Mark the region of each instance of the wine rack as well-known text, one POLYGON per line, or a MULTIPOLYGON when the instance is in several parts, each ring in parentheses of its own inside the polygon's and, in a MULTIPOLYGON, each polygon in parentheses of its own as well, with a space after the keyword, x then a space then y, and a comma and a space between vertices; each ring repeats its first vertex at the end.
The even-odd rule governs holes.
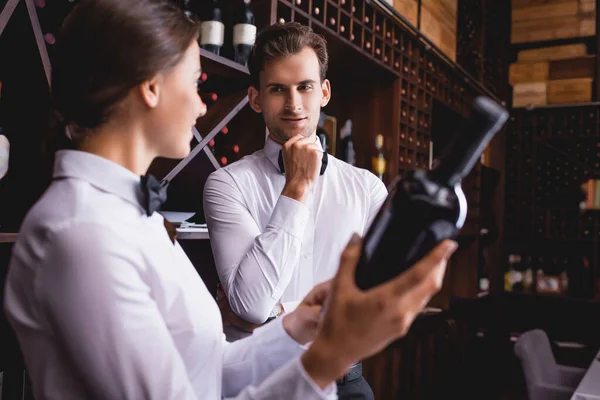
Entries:
POLYGON ((483 13, 484 1, 474 0, 461 0, 458 5, 457 22, 458 31, 457 38, 457 62, 470 74, 475 77, 481 78, 483 76, 484 24, 483 13))
POLYGON ((600 210, 594 209, 582 210, 579 206, 585 198, 580 186, 588 180, 600 178, 600 104, 592 104, 584 106, 544 107, 532 110, 513 109, 507 136, 506 169, 506 209, 505 230, 510 251, 530 257, 546 258, 543 268, 555 258, 570 260, 564 266, 570 275, 580 274, 583 263, 587 263, 592 273, 582 289, 583 293, 590 294, 600 276, 598 249, 600 245, 600 210))
POLYGON ((509 4, 492 0, 460 0, 458 10, 457 62, 471 75, 481 82, 488 89, 506 102, 508 96, 507 77, 508 69, 508 45, 501 45, 509 43, 510 37, 509 25, 511 8, 509 4))

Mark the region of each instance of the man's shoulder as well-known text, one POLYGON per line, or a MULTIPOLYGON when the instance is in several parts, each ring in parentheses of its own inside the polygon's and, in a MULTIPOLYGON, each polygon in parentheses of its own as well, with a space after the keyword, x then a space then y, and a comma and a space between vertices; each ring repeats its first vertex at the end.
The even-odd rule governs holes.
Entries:
POLYGON ((262 148, 253 153, 245 156, 235 162, 216 170, 210 174, 209 178, 223 178, 234 179, 242 178, 245 176, 254 175, 260 173, 264 163, 265 157, 262 148))
POLYGON ((337 158, 333 156, 330 156, 330 162, 334 163, 336 167, 345 175, 346 175, 358 178, 362 180, 366 179, 370 181, 379 181, 379 179, 370 171, 364 168, 359 167, 349 164, 344 161, 337 158))
POLYGON ((331 161, 336 167, 340 175, 340 179, 347 183, 355 182, 356 187, 361 187, 366 192, 372 194, 377 193, 381 193, 382 196, 387 193, 387 189, 384 184, 377 176, 367 169, 354 166, 334 157, 331 157, 331 161))

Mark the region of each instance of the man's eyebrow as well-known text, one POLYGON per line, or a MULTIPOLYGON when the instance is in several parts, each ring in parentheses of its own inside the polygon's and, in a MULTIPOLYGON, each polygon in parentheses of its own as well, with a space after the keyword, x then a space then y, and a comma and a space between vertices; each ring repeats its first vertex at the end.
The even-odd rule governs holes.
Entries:
MULTIPOLYGON (((266 84, 266 87, 270 87, 277 86, 284 87, 287 86, 281 83, 273 82, 271 82, 266 84)), ((301 85, 312 84, 316 83, 316 81, 311 79, 310 79, 299 82, 297 85, 301 85)))

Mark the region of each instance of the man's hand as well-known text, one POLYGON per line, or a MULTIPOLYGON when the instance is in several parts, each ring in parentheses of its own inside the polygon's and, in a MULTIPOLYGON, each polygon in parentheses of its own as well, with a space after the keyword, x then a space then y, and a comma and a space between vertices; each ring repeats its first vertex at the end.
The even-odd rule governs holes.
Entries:
POLYGON ((318 179, 321 167, 323 154, 320 148, 316 143, 318 139, 315 134, 309 137, 305 137, 301 135, 297 135, 289 139, 283 146, 282 152, 285 171, 286 183, 281 194, 294 199, 303 202, 313 186, 318 179))
POLYGON ((233 326, 248 332, 253 332, 253 330, 257 328, 263 324, 256 324, 246 321, 237 315, 231 308, 227 298, 221 285, 219 283, 217 286, 217 302, 222 316, 223 326, 233 326))
POLYGON ((342 376, 351 364, 377 353, 393 341, 405 335, 415 318, 434 294, 441 289, 447 261, 458 245, 449 239, 441 243, 426 256, 411 268, 393 279, 366 291, 360 290, 355 283, 355 272, 361 249, 361 240, 355 235, 342 254, 339 270, 331 284, 331 291, 327 297, 322 324, 311 346, 302 356, 302 362, 307 372, 320 387, 325 388, 329 383, 342 376))
POLYGON ((284 328, 291 337, 300 344, 305 344, 313 340, 320 326, 322 311, 322 307, 329 293, 331 285, 331 280, 320 284, 314 287, 293 312, 283 317, 283 324, 284 328))

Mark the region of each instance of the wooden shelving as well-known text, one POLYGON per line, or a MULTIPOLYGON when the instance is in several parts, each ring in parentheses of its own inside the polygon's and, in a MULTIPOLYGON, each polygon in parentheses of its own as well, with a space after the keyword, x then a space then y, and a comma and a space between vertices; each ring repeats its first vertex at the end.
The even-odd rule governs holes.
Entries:
POLYGON ((10 233, 0 232, 0 243, 13 243, 15 242, 18 235, 18 233, 10 233))
MULTIPOLYGON (((571 260, 585 258, 592 272, 591 281, 586 282, 588 293, 593 293, 596 279, 600 278, 600 259, 598 251, 600 247, 600 212, 596 210, 579 210, 579 203, 584 199, 580 187, 586 180, 600 177, 600 159, 597 154, 600 149, 600 104, 592 104, 557 107, 541 107, 530 110, 520 108, 513 110, 507 137, 506 228, 507 251, 525 256, 564 257, 571 260)), ((566 266, 568 274, 578 274, 581 265, 574 261, 573 265, 566 266)))
POLYGON ((227 58, 202 49, 200 49, 201 61, 201 66, 203 71, 210 75, 215 75, 230 78, 246 78, 249 76, 249 72, 247 68, 227 58))

